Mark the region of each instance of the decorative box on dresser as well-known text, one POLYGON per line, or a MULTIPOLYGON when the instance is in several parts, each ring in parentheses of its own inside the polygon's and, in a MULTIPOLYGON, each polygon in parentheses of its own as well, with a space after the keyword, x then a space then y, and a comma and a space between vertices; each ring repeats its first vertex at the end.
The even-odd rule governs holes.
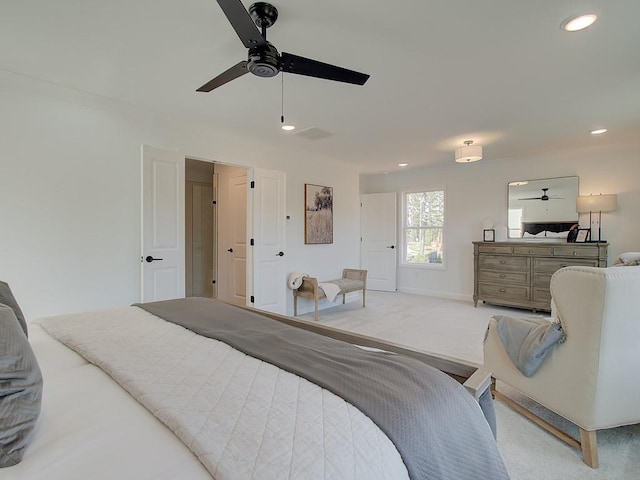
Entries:
POLYGON ((586 266, 607 267, 607 242, 582 243, 517 241, 497 242, 478 242, 474 242, 474 305, 477 306, 478 301, 499 305, 526 308, 536 310, 550 311, 551 307, 550 280, 553 273, 562 267, 579 265, 586 266))

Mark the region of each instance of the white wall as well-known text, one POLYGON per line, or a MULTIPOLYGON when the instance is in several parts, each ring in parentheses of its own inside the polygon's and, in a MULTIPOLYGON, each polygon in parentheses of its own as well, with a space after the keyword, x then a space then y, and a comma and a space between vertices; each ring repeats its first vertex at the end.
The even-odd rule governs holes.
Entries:
MULTIPOLYGON (((486 159, 470 164, 452 164, 409 170, 393 174, 365 176, 361 177, 361 193, 399 192, 414 189, 440 187, 446 188, 446 225, 445 230, 446 270, 407 267, 398 269, 398 290, 439 296, 470 301, 473 291, 473 250, 471 242, 482 239, 482 230, 486 220, 506 225, 507 197, 507 183, 514 180, 533 179, 578 175, 580 195, 614 193, 618 195, 618 211, 602 215, 602 237, 609 242, 609 258, 610 262, 620 253, 627 251, 640 251, 640 223, 637 212, 640 202, 640 139, 637 144, 622 146, 613 144, 599 146, 594 142, 590 147, 572 151, 503 160, 486 159)), ((588 215, 580 217, 582 227, 588 228, 588 215)))
POLYGON ((156 115, 121 104, 25 79, 0 76, 0 278, 10 284, 27 317, 32 317, 130 304, 140 300, 140 146, 144 144, 181 152, 190 157, 287 171, 288 242, 286 251, 287 271, 303 270, 321 277, 339 276, 344 266, 358 266, 359 255, 359 200, 357 171, 333 159, 314 157, 298 148, 257 146, 247 137, 239 137, 228 132, 213 132, 204 125, 168 122, 156 115), (335 198, 334 244, 325 246, 304 246, 304 182, 332 186, 335 198))

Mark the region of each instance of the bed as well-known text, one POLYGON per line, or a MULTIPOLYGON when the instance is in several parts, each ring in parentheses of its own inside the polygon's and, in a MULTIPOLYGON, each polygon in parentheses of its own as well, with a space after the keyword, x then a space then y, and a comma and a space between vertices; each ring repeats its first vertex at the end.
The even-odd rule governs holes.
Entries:
POLYGON ((214 479, 351 478, 374 479, 509 478, 492 433, 492 405, 488 387, 489 374, 462 362, 403 349, 399 346, 294 319, 241 308, 206 299, 192 298, 41 319, 29 324, 29 340, 44 376, 42 410, 20 464, 0 470, 3 480, 92 478, 214 479))

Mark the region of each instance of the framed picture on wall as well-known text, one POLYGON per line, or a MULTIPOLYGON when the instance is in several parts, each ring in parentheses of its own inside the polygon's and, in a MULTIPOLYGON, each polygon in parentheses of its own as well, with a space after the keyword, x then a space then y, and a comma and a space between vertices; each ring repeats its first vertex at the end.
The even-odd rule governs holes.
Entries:
POLYGON ((488 242, 494 242, 495 240, 495 229, 484 229, 483 232, 483 241, 488 242))
POLYGON ((305 244, 333 244, 333 187, 305 184, 305 244))
POLYGON ((575 240, 576 243, 584 243, 588 241, 589 239, 590 233, 590 229, 578 229, 575 240))

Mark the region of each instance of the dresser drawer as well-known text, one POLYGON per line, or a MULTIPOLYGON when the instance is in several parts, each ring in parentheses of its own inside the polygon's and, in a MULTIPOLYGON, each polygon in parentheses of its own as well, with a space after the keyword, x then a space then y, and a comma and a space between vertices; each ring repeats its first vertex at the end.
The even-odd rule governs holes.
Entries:
POLYGON ((548 256, 553 256, 553 247, 549 246, 514 246, 514 254, 519 255, 548 256))
POLYGON ((533 296, 532 300, 535 302, 546 303, 550 306, 551 298, 551 294, 548 288, 538 288, 534 287, 533 292, 533 296))
POLYGON ((530 265, 530 257, 512 256, 488 255, 483 255, 479 257, 479 268, 482 270, 490 269, 488 270, 513 271, 529 271, 530 265))
POLYGON ((529 272, 510 272, 508 271, 504 272, 488 270, 480 270, 478 274, 479 281, 484 282, 511 284, 517 284, 528 285, 530 278, 529 272))
POLYGON ((574 257, 599 257, 599 250, 597 245, 577 247, 570 246, 553 247, 553 256, 574 257))
POLYGON ((498 299, 502 299, 506 301, 528 301, 530 290, 528 286, 513 286, 484 283, 479 283, 479 294, 483 297, 498 299))
POLYGON ((492 254, 490 253, 505 254, 512 254, 513 250, 513 246, 501 245, 479 245, 478 248, 479 253, 487 253, 492 254))
POLYGON ((550 285, 550 281, 552 276, 552 273, 534 273, 533 280, 533 286, 536 287, 544 288, 549 289, 550 285))
POLYGON ((533 258, 534 266, 534 279, 536 273, 553 273, 561 268, 569 266, 598 266, 598 260, 577 259, 543 258, 533 258))

